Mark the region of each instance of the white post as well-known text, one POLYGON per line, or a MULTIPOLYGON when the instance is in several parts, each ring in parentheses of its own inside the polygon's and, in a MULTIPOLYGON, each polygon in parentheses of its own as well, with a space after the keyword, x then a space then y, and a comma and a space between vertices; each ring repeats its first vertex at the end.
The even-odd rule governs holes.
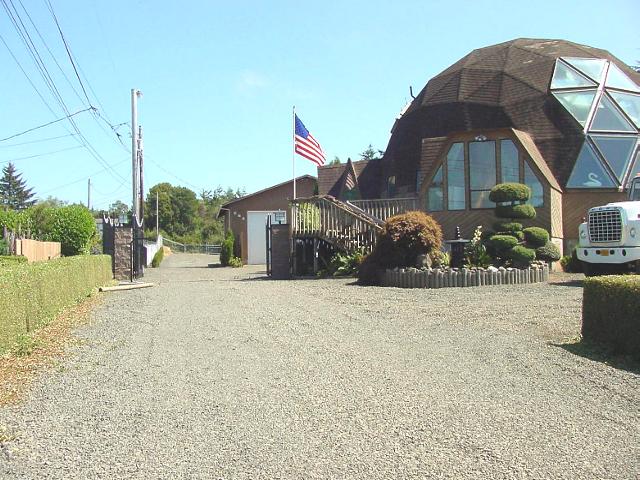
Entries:
POLYGON ((131 89, 131 125, 132 147, 132 215, 138 220, 138 161, 138 144, 137 139, 138 135, 137 120, 137 104, 138 90, 134 89, 131 89))
POLYGON ((156 234, 159 235, 159 200, 158 191, 156 191, 156 234))
POLYGON ((293 184, 293 200, 297 199, 296 198, 296 187, 295 164, 295 133, 296 125, 295 118, 296 120, 295 110, 295 106, 293 106, 293 116, 292 120, 293 126, 293 139, 292 137, 293 142, 292 149, 293 147, 292 156, 292 164, 293 184))
POLYGON ((91 203, 91 181, 89 177, 88 182, 87 201, 87 209, 91 209, 90 205, 91 203))

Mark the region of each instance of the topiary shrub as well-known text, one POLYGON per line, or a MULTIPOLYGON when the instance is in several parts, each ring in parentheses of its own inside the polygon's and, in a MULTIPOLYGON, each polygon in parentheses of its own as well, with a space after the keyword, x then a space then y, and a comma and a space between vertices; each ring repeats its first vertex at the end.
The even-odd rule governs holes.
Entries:
POLYGON ((536 259, 536 255, 534 250, 521 245, 516 245, 507 252, 507 257, 513 262, 514 266, 520 268, 524 268, 528 266, 536 259))
POLYGON ((89 210, 85 207, 81 205, 72 205, 56 208, 51 228, 50 239, 61 243, 61 251, 64 256, 69 256, 81 254, 88 254, 92 244, 97 237, 97 230, 94 218, 89 210))
POLYGON ((504 183, 494 186, 490 192, 489 198, 493 203, 514 202, 526 202, 531 196, 531 189, 527 185, 518 183, 504 183))
POLYGON ((228 231, 224 240, 221 245, 220 262, 222 266, 229 266, 229 261, 235 256, 233 255, 234 249, 234 236, 232 232, 228 231))
POLYGON ((151 264, 152 267, 155 268, 159 267, 164 257, 164 251, 161 247, 154 255, 151 264))
POLYGON ((534 219, 536 216, 535 208, 529 204, 518 204, 514 205, 498 205, 495 209, 495 215, 501 218, 518 219, 534 219))
POLYGON ((442 245, 442 231, 440 225, 430 216, 423 212, 413 211, 391 217, 386 221, 376 247, 378 254, 377 258, 381 261, 383 267, 400 267, 415 266, 417 255, 428 254, 435 250, 439 250, 442 245))
POLYGON ((545 246, 549 241, 549 233, 545 229, 538 227, 528 227, 523 230, 525 240, 529 246, 537 248, 545 246))
POLYGON ((536 258, 548 262, 554 262, 560 260, 561 256, 560 251, 557 245, 552 242, 548 242, 543 246, 539 247, 535 249, 536 258))
POLYGON ((512 222, 498 221, 493 224, 493 227, 496 232, 519 232, 523 230, 523 224, 516 222, 512 222))
POLYGON ((380 283, 380 277, 379 273, 382 268, 378 265, 375 251, 364 257, 358 269, 357 278, 358 276, 358 284, 366 286, 378 286, 380 283))
POLYGON ((495 251, 503 254, 512 248, 518 245, 518 239, 511 235, 498 234, 491 237, 490 242, 491 245, 495 251))

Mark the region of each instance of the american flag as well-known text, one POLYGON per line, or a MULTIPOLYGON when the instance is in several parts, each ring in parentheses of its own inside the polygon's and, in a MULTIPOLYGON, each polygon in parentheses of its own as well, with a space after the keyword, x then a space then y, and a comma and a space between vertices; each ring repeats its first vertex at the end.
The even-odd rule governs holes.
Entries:
POLYGON ((319 166, 325 165, 325 155, 320 145, 306 128, 296 114, 295 117, 295 152, 300 155, 314 162, 319 166))

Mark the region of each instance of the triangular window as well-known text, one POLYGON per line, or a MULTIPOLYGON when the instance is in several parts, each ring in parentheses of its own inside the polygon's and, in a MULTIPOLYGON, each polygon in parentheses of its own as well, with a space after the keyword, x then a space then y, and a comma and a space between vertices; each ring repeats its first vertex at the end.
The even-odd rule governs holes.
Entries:
POLYGON ((636 92, 640 92, 640 87, 637 85, 625 74, 616 65, 611 62, 607 76, 607 79, 605 85, 608 87, 617 88, 636 92))
POLYGON ((606 63, 605 60, 588 58, 563 58, 565 61, 590 78, 599 83, 601 82, 604 69, 606 63))
POLYGON ((602 95, 595 112, 594 118, 591 124, 590 130, 597 131, 612 131, 633 132, 637 131, 635 129, 616 108, 611 100, 608 99, 606 95, 602 95))
POLYGON ((556 61, 555 69, 551 83, 551 88, 554 89, 561 88, 584 87, 595 86, 595 83, 577 71, 560 61, 556 61))
POLYGON ((525 162, 524 175, 524 183, 531 188, 532 194, 529 202, 532 206, 537 207, 542 207, 544 204, 544 190, 542 185, 538 178, 533 171, 527 162, 525 162))
POLYGON ((566 92, 561 93, 557 92, 553 94, 560 102, 574 117, 580 124, 584 125, 589 115, 596 92, 595 90, 590 90, 586 91, 566 92))
POLYGON ((617 104, 624 112, 627 116, 631 118, 637 127, 640 128, 640 96, 638 95, 607 90, 607 91, 613 98, 617 104))
POLYGON ((441 211, 444 209, 443 184, 443 168, 441 164, 434 176, 427 192, 427 211, 441 211))
POLYGON ((639 175, 640 175, 640 151, 638 151, 635 157, 635 162, 633 166, 632 167, 630 174, 628 178, 627 187, 629 187, 631 183, 632 179, 639 175))
POLYGON ((624 175, 630 162, 636 143, 636 137, 620 136, 613 136, 591 135, 592 139, 619 180, 622 183, 624 175))
POLYGON ((585 142, 577 159, 572 173, 567 184, 567 188, 612 188, 616 186, 600 162, 592 148, 585 142))

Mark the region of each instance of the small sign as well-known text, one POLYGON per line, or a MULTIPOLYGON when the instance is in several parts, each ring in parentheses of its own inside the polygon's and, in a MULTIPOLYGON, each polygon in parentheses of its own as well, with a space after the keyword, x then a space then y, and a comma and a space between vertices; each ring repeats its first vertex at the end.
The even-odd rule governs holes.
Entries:
POLYGON ((283 224, 285 221, 285 212, 283 211, 277 211, 279 212, 274 212, 273 216, 274 222, 278 223, 279 224, 283 224))

